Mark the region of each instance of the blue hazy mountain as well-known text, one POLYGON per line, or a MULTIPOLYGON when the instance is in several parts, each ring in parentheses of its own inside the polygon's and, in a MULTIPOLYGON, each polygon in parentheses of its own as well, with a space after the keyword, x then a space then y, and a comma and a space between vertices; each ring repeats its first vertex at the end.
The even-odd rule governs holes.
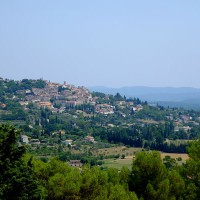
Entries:
POLYGON ((158 103, 161 105, 167 106, 178 107, 196 108, 200 108, 200 88, 182 87, 177 88, 171 87, 155 87, 135 86, 131 87, 111 88, 102 86, 99 86, 95 87, 89 87, 90 91, 103 92, 101 93, 111 94, 115 95, 117 92, 128 97, 137 97, 144 101, 158 103))

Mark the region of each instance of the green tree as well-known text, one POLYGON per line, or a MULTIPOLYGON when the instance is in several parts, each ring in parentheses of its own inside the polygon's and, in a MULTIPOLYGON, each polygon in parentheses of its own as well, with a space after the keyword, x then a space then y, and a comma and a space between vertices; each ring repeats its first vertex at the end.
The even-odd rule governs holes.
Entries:
POLYGON ((165 156, 163 159, 163 163, 165 164, 166 168, 171 169, 169 168, 173 168, 177 166, 177 163, 175 159, 173 158, 170 157, 172 156, 165 156))
POLYGON ((139 197, 143 197, 148 200, 148 194, 145 193, 146 189, 150 190, 153 187, 157 188, 159 184, 166 176, 166 169, 162 162, 160 155, 160 153, 155 151, 147 152, 148 151, 144 151, 139 153, 136 155, 136 159, 133 162, 132 168, 129 185, 129 189, 136 192, 136 193, 139 197), (149 183, 153 186, 149 188, 150 187, 149 183))
POLYGON ((118 92, 114 97, 117 101, 121 101, 125 100, 118 92))
POLYGON ((136 195, 134 193, 128 192, 124 189, 122 185, 118 184, 116 185, 111 185, 109 191, 110 189, 110 194, 108 199, 111 200, 136 200, 138 199, 136 195))
POLYGON ((15 200, 16 199, 41 199, 41 194, 39 188, 39 182, 35 179, 32 166, 30 158, 28 162, 23 161, 23 156, 25 152, 25 148, 23 146, 19 146, 17 140, 19 136, 20 132, 12 126, 2 124, 4 125, 0 125, 0 182, 0 199, 4 200, 11 199, 15 200))
POLYGON ((130 170, 125 166, 123 166, 120 171, 119 175, 120 179, 120 184, 124 186, 124 189, 125 187, 128 191, 128 186, 130 174, 130 170))
POLYGON ((188 159, 183 167, 181 172, 183 177, 184 177, 186 185, 185 198, 186 199, 192 199, 190 200, 196 199, 200 199, 200 140, 196 140, 198 141, 191 142, 187 150, 190 158, 188 159))

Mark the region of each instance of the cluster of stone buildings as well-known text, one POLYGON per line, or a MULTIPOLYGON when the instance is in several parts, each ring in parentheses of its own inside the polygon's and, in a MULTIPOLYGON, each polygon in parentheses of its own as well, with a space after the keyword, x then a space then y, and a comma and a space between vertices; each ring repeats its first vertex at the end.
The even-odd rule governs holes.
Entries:
MULTIPOLYGON (((20 101, 21 105, 26 105, 31 102, 36 104, 40 107, 46 107, 53 111, 54 112, 63 112, 65 108, 68 108, 76 106, 76 105, 87 104, 89 103, 95 105, 95 100, 92 96, 88 89, 87 89, 83 87, 77 87, 65 83, 63 84, 47 82, 47 84, 45 88, 32 88, 32 91, 24 91, 25 97, 26 102, 21 102, 20 101), (56 108, 55 105, 59 105, 59 109, 56 108)), ((23 91, 18 91, 16 92, 20 93, 23 91)))
POLYGON ((109 114, 113 114, 114 112, 114 106, 107 104, 97 104, 95 107, 95 112, 98 113, 108 115, 109 114))
MULTIPOLYGON (((33 88, 30 90, 19 90, 15 93, 20 94, 24 94, 25 96, 25 101, 21 101, 20 103, 21 105, 26 107, 29 103, 33 103, 37 105, 39 107, 46 107, 52 111, 52 112, 61 113, 65 111, 65 109, 69 109, 79 105, 88 104, 93 105, 96 113, 104 114, 105 115, 114 114, 115 110, 115 106, 107 103, 98 103, 98 97, 93 97, 89 90, 84 87, 75 87, 74 85, 66 84, 66 82, 63 83, 65 84, 54 83, 46 81, 46 86, 43 88, 33 88)), ((139 111, 143 109, 144 108, 140 105, 134 106, 133 102, 120 101, 116 103, 118 104, 117 105, 122 108, 129 107, 135 111, 139 111)), ((109 96, 105 96, 105 100, 109 100, 109 96)))

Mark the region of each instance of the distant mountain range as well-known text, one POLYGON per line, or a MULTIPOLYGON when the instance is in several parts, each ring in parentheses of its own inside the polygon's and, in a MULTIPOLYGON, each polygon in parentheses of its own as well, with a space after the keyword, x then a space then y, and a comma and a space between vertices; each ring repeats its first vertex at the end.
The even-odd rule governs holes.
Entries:
POLYGON ((153 87, 137 86, 129 87, 115 88, 111 88, 102 86, 99 86, 95 87, 89 87, 89 90, 92 91, 100 92, 108 94, 112 94, 115 95, 118 91, 121 95, 125 95, 127 97, 137 97, 144 101, 147 101, 153 103, 157 103, 160 105, 174 107, 182 107, 190 109, 200 109, 200 88, 182 87, 178 88, 170 87, 153 87))

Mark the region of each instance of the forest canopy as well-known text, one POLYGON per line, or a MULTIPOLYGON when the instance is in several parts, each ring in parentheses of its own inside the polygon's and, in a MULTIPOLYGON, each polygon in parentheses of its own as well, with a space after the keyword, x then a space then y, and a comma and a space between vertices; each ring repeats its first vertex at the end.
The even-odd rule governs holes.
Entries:
MULTIPOLYGON (((0 127, 0 169, 1 173, 0 178, 0 199, 114 199, 122 200, 127 199, 153 199, 151 200, 162 199, 200 199, 200 166, 200 161, 199 157, 200 151, 200 144, 199 140, 191 143, 188 151, 190 157, 185 164, 180 166, 175 163, 171 165, 164 163, 160 156, 160 153, 156 151, 144 151, 137 153, 136 157, 133 161, 131 170, 125 167, 119 170, 112 168, 102 170, 101 167, 85 165, 82 168, 70 167, 67 162, 62 162, 56 157, 51 158, 47 163, 26 153, 26 146, 20 146, 18 142, 20 131, 10 125, 1 124, 0 127)), ((167 159, 168 164, 174 161, 167 159)))

